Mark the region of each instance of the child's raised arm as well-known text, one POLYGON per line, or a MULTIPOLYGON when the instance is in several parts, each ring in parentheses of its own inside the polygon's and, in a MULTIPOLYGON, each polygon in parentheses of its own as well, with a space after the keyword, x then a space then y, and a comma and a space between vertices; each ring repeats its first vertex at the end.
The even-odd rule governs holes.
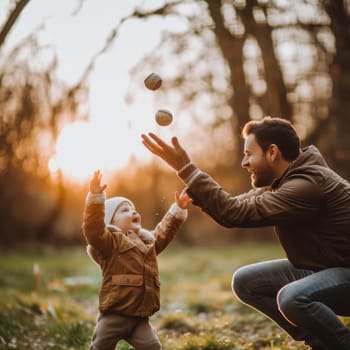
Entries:
POLYGON ((103 192, 106 188, 107 186, 106 184, 102 185, 101 186, 101 181, 102 175, 100 171, 101 170, 95 170, 93 176, 90 181, 90 185, 89 188, 91 193, 94 194, 99 194, 103 192))
POLYGON ((186 187, 179 193, 177 190, 175 193, 175 199, 176 203, 179 207, 183 209, 187 209, 190 204, 192 203, 192 199, 187 193, 187 189, 186 187))

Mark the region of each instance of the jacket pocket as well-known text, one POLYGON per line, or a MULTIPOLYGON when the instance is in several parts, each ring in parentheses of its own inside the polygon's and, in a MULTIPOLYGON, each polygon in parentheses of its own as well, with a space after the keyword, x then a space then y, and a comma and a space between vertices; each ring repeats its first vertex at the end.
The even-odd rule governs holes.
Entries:
POLYGON ((112 283, 113 285, 128 286, 142 286, 144 282, 143 279, 143 275, 127 274, 121 274, 119 275, 113 275, 112 278, 112 283))

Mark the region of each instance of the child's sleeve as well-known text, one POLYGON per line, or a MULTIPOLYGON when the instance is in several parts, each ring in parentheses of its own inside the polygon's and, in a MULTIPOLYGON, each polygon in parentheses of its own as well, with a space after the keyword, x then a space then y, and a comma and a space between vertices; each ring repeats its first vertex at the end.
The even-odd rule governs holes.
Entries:
POLYGON ((105 198, 106 198, 104 193, 99 194, 95 194, 89 193, 86 199, 84 211, 83 216, 83 222, 82 226, 83 234, 87 244, 97 251, 98 255, 104 258, 108 257, 111 253, 113 245, 113 240, 112 235, 109 231, 105 226, 104 219, 104 208, 105 198))
POLYGON ((88 244, 86 248, 87 254, 92 261, 99 266, 100 266, 101 262, 102 259, 97 251, 94 247, 89 244, 88 244))
POLYGON ((155 245, 157 254, 164 250, 173 239, 178 231, 183 222, 187 219, 188 211, 187 209, 183 209, 179 207, 176 203, 173 203, 165 215, 155 228, 153 232, 155 239, 155 245))
POLYGON ((187 209, 183 209, 179 207, 176 203, 173 203, 169 209, 168 212, 173 215, 178 219, 182 221, 183 222, 187 219, 188 211, 187 209))

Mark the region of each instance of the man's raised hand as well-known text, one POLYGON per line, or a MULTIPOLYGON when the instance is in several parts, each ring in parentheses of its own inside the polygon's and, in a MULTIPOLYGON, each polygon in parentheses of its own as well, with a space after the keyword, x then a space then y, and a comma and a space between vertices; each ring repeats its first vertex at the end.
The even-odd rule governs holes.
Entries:
POLYGON ((183 149, 178 140, 176 136, 171 139, 171 145, 165 142, 153 133, 149 133, 148 135, 142 134, 142 142, 145 146, 148 149, 154 154, 158 156, 163 159, 166 163, 176 170, 180 170, 182 168, 187 164, 191 162, 190 158, 185 150, 183 149))

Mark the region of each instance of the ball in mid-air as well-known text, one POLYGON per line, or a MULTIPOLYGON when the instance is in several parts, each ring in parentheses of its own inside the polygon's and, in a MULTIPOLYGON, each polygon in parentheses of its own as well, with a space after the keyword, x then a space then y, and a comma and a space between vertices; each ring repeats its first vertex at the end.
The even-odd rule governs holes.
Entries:
POLYGON ((159 89, 162 83, 162 79, 159 75, 155 73, 150 73, 152 74, 148 75, 144 81, 145 86, 149 89, 154 91, 155 90, 159 89))
POLYGON ((172 113, 167 110, 158 110, 156 113, 155 118, 157 123, 162 126, 166 126, 170 124, 172 122, 173 118, 172 113))

